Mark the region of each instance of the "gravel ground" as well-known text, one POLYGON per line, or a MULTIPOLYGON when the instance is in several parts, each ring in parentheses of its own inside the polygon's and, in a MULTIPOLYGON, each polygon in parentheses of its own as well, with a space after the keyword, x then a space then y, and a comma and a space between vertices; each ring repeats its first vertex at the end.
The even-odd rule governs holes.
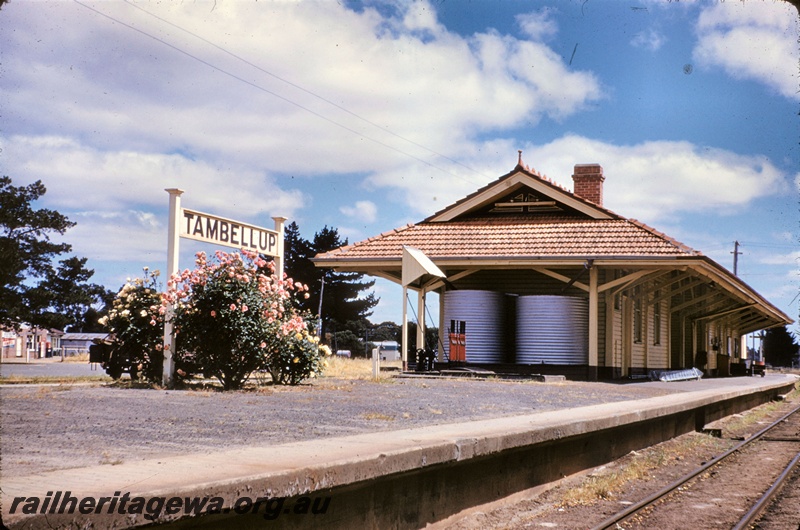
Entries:
POLYGON ((173 391, 89 386, 6 385, 0 388, 0 473, 16 475, 101 464, 111 464, 185 453, 200 453, 245 446, 278 444, 324 437, 339 436, 517 415, 664 395, 673 392, 645 384, 565 383, 514 382, 493 380, 387 379, 379 382, 357 379, 323 379, 296 387, 264 387, 251 391, 227 392, 192 390, 173 391))

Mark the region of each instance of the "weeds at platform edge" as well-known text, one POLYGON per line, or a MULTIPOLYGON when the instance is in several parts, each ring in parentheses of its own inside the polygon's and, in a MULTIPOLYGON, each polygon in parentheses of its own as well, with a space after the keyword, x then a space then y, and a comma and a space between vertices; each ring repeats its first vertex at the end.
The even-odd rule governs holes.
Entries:
MULTIPOLYGON (((734 416, 725 425, 727 431, 732 431, 736 432, 741 431, 761 421, 776 410, 780 408, 781 405, 779 401, 774 401, 734 416)), ((800 389, 797 384, 795 387, 786 397, 785 401, 795 401, 800 399, 800 389)))
MULTIPOLYGON (((639 451, 634 451, 614 464, 607 467, 603 466, 586 476, 579 485, 570 489, 564 493, 561 500, 564 507, 580 505, 591 505, 599 501, 612 499, 621 494, 630 481, 647 480, 653 471, 670 463, 684 459, 694 454, 704 453, 715 454, 728 449, 731 441, 700 433, 689 433, 639 451)), ((726 419, 725 430, 729 432, 739 432, 764 419, 780 407, 780 402, 772 402, 726 419)), ((800 400, 800 388, 796 385, 794 390, 786 397, 786 401, 800 400)))
POLYGON ((613 499, 623 493, 628 483, 639 480, 647 480, 653 471, 670 463, 685 458, 687 454, 692 454, 700 450, 717 452, 723 449, 727 442, 701 433, 690 433, 684 436, 638 451, 634 451, 612 466, 603 466, 588 475, 578 486, 571 488, 564 493, 561 504, 565 507, 581 505, 591 505, 599 501, 613 499))

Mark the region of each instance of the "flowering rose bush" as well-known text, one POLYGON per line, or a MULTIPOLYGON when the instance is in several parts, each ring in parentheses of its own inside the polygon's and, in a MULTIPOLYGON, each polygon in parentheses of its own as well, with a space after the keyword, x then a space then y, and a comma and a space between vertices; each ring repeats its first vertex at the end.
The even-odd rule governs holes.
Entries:
POLYGON ((327 364, 325 357, 331 355, 331 351, 327 346, 318 344, 318 337, 309 334, 307 330, 287 333, 281 342, 281 347, 268 359, 268 367, 273 379, 277 383, 295 385, 308 378, 312 378, 323 371, 327 364))
POLYGON ((274 264, 268 263, 252 252, 228 253, 217 251, 214 260, 209 261, 204 253, 197 253, 195 270, 186 270, 170 279, 163 303, 173 303, 174 311, 173 323, 176 336, 176 363, 192 364, 207 377, 217 378, 225 389, 240 388, 255 370, 269 369, 276 382, 295 384, 322 369, 318 344, 309 337, 307 320, 296 310, 294 297, 307 290, 306 286, 287 278, 279 279, 274 276, 274 264), (303 368, 294 367, 290 377, 284 377, 283 363, 276 361, 286 356, 285 351, 292 351, 298 360, 294 365, 303 364, 303 368), (297 334, 309 340, 297 341, 297 334))
POLYGON ((114 378, 119 378, 124 369, 129 369, 132 380, 141 375, 150 382, 160 382, 162 376, 164 319, 161 294, 158 284, 159 271, 150 271, 146 266, 144 278, 129 279, 114 299, 112 308, 107 315, 98 321, 114 335, 112 357, 106 365, 107 372, 114 378))

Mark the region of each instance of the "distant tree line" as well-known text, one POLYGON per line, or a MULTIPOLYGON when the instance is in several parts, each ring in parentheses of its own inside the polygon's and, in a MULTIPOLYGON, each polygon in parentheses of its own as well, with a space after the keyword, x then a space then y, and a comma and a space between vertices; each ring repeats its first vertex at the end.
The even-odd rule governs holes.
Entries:
POLYGON ((23 325, 45 328, 82 330, 88 319, 94 322, 93 326, 99 327, 96 321, 99 314, 94 306, 110 301, 114 296, 101 286, 90 282, 94 272, 86 267, 87 258, 65 257, 54 263, 56 259, 72 251, 71 244, 52 241, 76 224, 58 212, 47 208, 35 209, 31 205, 47 192, 41 180, 25 186, 13 186, 11 177, 3 176, 0 180, 0 327, 16 329, 23 325))
POLYGON ((763 335, 763 350, 765 362, 773 366, 790 367, 798 363, 798 351, 800 351, 800 346, 796 343, 795 338, 788 330, 785 325, 780 327, 772 328, 765 331, 763 335))

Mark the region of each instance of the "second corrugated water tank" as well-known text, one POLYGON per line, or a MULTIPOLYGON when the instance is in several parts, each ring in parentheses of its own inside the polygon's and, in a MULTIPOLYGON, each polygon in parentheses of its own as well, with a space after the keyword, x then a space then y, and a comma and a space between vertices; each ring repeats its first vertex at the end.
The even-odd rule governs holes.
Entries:
POLYGON ((521 364, 554 364, 583 365, 588 364, 588 300, 582 298, 551 295, 531 295, 517 297, 516 350, 516 363, 521 364))

